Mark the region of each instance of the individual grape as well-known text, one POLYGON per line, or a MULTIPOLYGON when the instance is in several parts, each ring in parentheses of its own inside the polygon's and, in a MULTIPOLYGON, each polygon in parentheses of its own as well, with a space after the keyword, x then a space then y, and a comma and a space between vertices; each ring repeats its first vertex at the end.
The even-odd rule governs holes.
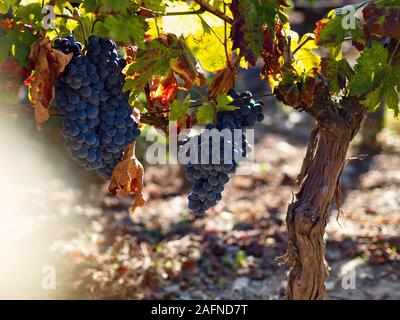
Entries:
POLYGON ((85 86, 81 88, 80 93, 83 97, 89 98, 92 94, 93 91, 91 87, 89 86, 85 86))
POLYGON ((73 92, 71 92, 68 96, 68 102, 71 104, 77 104, 79 101, 80 100, 79 95, 73 92))

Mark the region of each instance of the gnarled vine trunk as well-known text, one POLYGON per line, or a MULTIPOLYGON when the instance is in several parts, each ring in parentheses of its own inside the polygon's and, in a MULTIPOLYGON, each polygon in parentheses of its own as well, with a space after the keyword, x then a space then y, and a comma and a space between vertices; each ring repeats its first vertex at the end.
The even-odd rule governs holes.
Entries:
POLYGON ((289 206, 286 219, 288 231, 288 249, 286 257, 290 265, 290 271, 286 294, 286 299, 306 300, 325 299, 325 280, 328 275, 328 269, 325 260, 325 242, 323 238, 328 218, 328 212, 329 206, 334 199, 338 205, 339 199, 339 180, 346 161, 347 151, 350 143, 360 128, 361 124, 365 117, 367 110, 359 104, 358 100, 351 98, 345 98, 340 102, 335 102, 325 95, 325 98, 319 99, 318 104, 305 110, 315 118, 317 122, 311 134, 308 149, 298 181, 300 188, 295 200, 289 206))

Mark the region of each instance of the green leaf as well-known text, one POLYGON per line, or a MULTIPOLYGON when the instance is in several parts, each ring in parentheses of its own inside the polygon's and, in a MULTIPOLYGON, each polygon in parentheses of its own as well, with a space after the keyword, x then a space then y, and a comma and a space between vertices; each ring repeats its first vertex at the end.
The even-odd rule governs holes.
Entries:
POLYGON ((217 103, 217 112, 227 111, 231 111, 235 109, 235 107, 234 106, 230 104, 233 100, 231 97, 224 94, 219 94, 216 99, 217 103))
POLYGON ((356 25, 356 29, 347 29, 343 27, 343 22, 344 16, 337 14, 331 14, 330 18, 322 20, 319 25, 322 29, 317 29, 318 37, 317 35, 318 44, 322 46, 333 47, 341 46, 345 40, 347 36, 351 36, 352 40, 361 40, 364 36, 363 31, 356 25))
POLYGON ((204 105, 200 107, 196 115, 197 120, 201 124, 206 124, 213 123, 214 115, 214 107, 216 113, 226 111, 231 111, 235 109, 235 107, 229 104, 234 100, 231 97, 224 94, 221 94, 217 96, 215 105, 214 106, 212 102, 208 102, 204 104, 204 105))
POLYGON ((390 66, 388 62, 388 50, 377 42, 373 42, 371 47, 365 49, 357 61, 355 68, 355 75, 350 79, 349 88, 349 94, 353 96, 360 96, 366 94, 366 98, 361 102, 373 112, 380 107, 386 107, 393 110, 396 118, 399 114, 400 92, 399 88, 400 82, 400 66, 390 66))
POLYGON ((205 124, 213 123, 214 115, 214 108, 212 104, 211 103, 207 103, 202 106, 201 106, 196 114, 196 116, 198 123, 206 125, 205 124))
POLYGON ((1 41, 0 52, 0 63, 4 63, 10 55, 12 44, 11 40, 6 36, 7 37, 3 37, 1 41))
POLYGON ((355 68, 355 75, 351 79, 349 85, 349 93, 353 96, 359 96, 372 90, 383 80, 387 72, 390 72, 390 67, 388 64, 388 50, 378 43, 374 42, 371 47, 364 50, 362 54, 358 59, 355 68))
POLYGON ((0 0, 0 14, 7 14, 10 8, 15 7, 15 5, 19 3, 20 0, 0 0))
POLYGON ((119 13, 126 14, 128 9, 132 8, 133 9, 137 9, 138 6, 133 2, 129 0, 85 0, 82 5, 86 12, 93 12, 99 10, 101 14, 114 13, 119 13))
POLYGON ((377 88, 369 93, 368 94, 365 100, 363 100, 363 104, 371 110, 374 111, 380 107, 384 107, 387 106, 387 108, 392 110, 397 118, 399 114, 400 100, 400 66, 396 66, 395 68, 389 69, 381 83, 377 88))
POLYGON ((32 43, 36 40, 35 36, 27 29, 20 30, 18 28, 7 29, 7 33, 2 40, 0 59, 4 61, 8 56, 11 56, 17 60, 21 66, 26 67, 28 64, 28 57, 32 43))
POLYGON ((42 20, 44 16, 41 11, 42 9, 41 4, 38 2, 34 3, 31 3, 24 6, 18 6, 14 13, 16 20, 23 24, 26 24, 34 26, 37 30, 42 28, 42 20))
POLYGON ((144 17, 139 16, 135 15, 130 16, 118 15, 108 15, 103 23, 97 23, 95 27, 94 33, 100 36, 110 38, 117 42, 123 43, 126 45, 135 44, 141 46, 145 37, 145 33, 148 27, 144 17))
POLYGON ((190 94, 188 94, 183 101, 179 99, 177 99, 172 102, 170 106, 171 110, 170 115, 170 121, 175 121, 180 125, 185 124, 186 120, 186 115, 190 105, 190 98, 191 98, 190 94))
POLYGON ((157 0, 143 0, 142 2, 142 6, 153 11, 160 12, 164 12, 166 8, 165 4, 163 1, 157 0))

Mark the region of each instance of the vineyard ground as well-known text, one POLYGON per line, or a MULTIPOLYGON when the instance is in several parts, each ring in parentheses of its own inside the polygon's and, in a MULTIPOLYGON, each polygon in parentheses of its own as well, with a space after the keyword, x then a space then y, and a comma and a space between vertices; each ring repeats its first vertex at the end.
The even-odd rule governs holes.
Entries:
MULTIPOLYGON (((31 119, 23 117, 14 123, 13 117, 4 116, 0 117, 1 176, 6 178, 1 191, 1 217, 6 223, 0 223, 0 254, 3 264, 0 277, 5 286, 0 289, 0 297, 15 298, 76 298, 139 299, 148 298, 171 299, 283 299, 287 267, 278 265, 273 259, 285 253, 286 243, 285 213, 295 187, 294 181, 300 168, 309 130, 309 122, 295 114, 289 115, 281 111, 266 117, 264 123, 257 128, 255 153, 256 163, 254 176, 235 176, 225 191, 223 201, 203 219, 194 221, 186 208, 186 193, 182 193, 183 182, 179 177, 179 167, 153 167, 146 170, 146 197, 149 203, 132 217, 127 214, 131 199, 116 199, 107 194, 107 186, 91 175, 83 172, 67 158, 62 146, 51 142, 61 139, 56 131, 52 137, 39 136, 32 130, 21 130, 31 119), (40 286, 42 265, 55 265, 57 273, 57 290, 43 290, 40 286)), ((344 202, 342 206, 343 214, 337 219, 337 212, 333 206, 327 232, 327 258, 332 269, 327 285, 329 299, 400 299, 400 264, 398 251, 400 247, 400 159, 398 146, 386 146, 384 153, 364 161, 352 160, 344 173, 342 184, 344 202), (342 289, 342 276, 356 270, 356 290, 342 289), (369 164, 370 171, 361 170, 369 164)), ((395 140, 388 132, 384 138, 388 143, 395 140)))

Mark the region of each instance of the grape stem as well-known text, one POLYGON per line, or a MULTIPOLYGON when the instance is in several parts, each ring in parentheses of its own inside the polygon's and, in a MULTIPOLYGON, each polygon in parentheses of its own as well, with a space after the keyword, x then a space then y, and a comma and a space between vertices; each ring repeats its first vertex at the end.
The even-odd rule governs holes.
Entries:
POLYGON ((299 44, 293 52, 293 56, 294 55, 307 43, 311 40, 313 40, 313 37, 309 36, 303 41, 303 42, 299 44))

